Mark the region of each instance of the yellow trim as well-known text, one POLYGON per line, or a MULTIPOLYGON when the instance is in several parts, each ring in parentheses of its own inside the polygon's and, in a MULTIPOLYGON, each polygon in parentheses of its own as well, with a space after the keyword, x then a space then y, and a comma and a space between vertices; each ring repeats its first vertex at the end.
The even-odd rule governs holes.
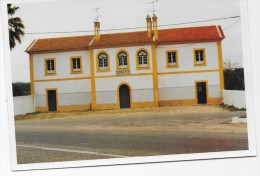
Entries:
POLYGON ((129 60, 130 55, 129 54, 126 50, 123 49, 119 50, 116 54, 116 58, 115 56, 116 60, 116 64, 117 68, 116 70, 118 71, 129 70, 130 64, 130 58, 129 60), (121 52, 125 52, 127 56, 127 67, 125 68, 119 68, 119 59, 118 54, 121 52))
POLYGON ((156 49, 155 45, 151 45, 152 54, 152 58, 153 72, 153 81, 154 97, 154 104, 155 106, 159 106, 158 101, 159 101, 158 88, 158 78, 157 69, 156 54, 156 49))
POLYGON ((48 112, 48 107, 35 107, 35 112, 48 112))
POLYGON ((197 101, 194 99, 185 99, 183 100, 173 100, 163 101, 159 101, 159 105, 160 107, 163 106, 167 106, 182 105, 192 105, 197 104, 197 101))
MULTIPOLYGON (((198 103, 196 99, 186 99, 182 100, 174 100, 164 101, 160 101, 159 104, 160 107, 167 106, 185 105, 194 105, 198 104, 198 103)), ((207 100, 207 104, 218 104, 222 102, 222 98, 208 98, 207 100)))
POLYGON ((179 68, 179 61, 178 54, 178 50, 167 50, 165 51, 166 57, 166 68, 179 68), (168 53, 170 53, 171 52, 175 52, 176 54, 176 65, 169 65, 168 60, 168 53))
POLYGON ((51 79, 38 80, 34 80, 34 82, 45 82, 60 81, 65 81, 76 80, 80 80, 91 79, 91 77, 78 77, 76 78, 65 78, 51 79))
MULTIPOLYGON (((34 82, 46 82, 59 81, 63 81, 78 80, 92 79, 91 75, 90 77, 84 77, 68 78, 64 78, 50 79, 38 80, 34 80, 34 82)), ((135 76, 150 76, 154 74, 150 73, 138 73, 138 74, 122 75, 110 75, 98 76, 94 76, 94 80, 96 78, 112 78, 116 77, 135 76)))
POLYGON ((132 107, 130 108, 136 108, 151 107, 157 107, 154 102, 135 102, 137 103, 132 103, 132 107))
POLYGON ((136 70, 149 70, 150 68, 150 55, 148 50, 144 48, 141 48, 137 50, 136 53, 136 70), (138 57, 138 53, 142 50, 144 50, 147 54, 147 67, 139 67, 138 57))
MULTIPOLYGON (((116 104, 97 104, 95 110, 102 110, 115 109, 119 109, 120 107, 120 105, 116 104)), ((131 108, 136 108, 151 107, 157 107, 154 104, 154 102, 138 102, 136 103, 132 103, 131 108)))
MULTIPOLYGON (((90 105, 73 105, 71 106, 57 106, 57 111, 79 111, 88 110, 90 109, 90 105)), ((35 110, 37 112, 47 112, 49 111, 48 108, 49 107, 36 107, 35 110)))
POLYGON ((114 109, 118 109, 118 104, 97 104, 95 108, 95 110, 101 110, 114 109))
POLYGON ((70 59, 70 74, 82 74, 83 73, 82 70, 82 56, 71 56, 70 59), (79 59, 80 61, 80 70, 78 71, 73 71, 73 59, 79 59))
POLYGON ((206 83, 206 96, 207 100, 206 98, 206 104, 208 104, 208 98, 209 100, 208 91, 208 81, 206 80, 196 80, 194 83, 195 87, 194 85, 195 93, 195 99, 198 105, 197 89, 197 83, 202 83, 202 82, 206 83))
POLYGON ((45 90, 46 102, 46 106, 48 111, 49 111, 48 98, 48 91, 55 90, 56 92, 56 108, 58 112, 58 106, 59 108, 58 101, 58 89, 56 88, 46 88, 45 90))
POLYGON ((212 72, 219 72, 219 69, 213 69, 211 70, 192 70, 184 71, 170 72, 162 72, 158 73, 158 75, 162 75, 173 74, 184 74, 193 73, 197 73, 212 72))
POLYGON ((48 76, 52 76, 57 75, 56 68, 56 58, 45 58, 44 61, 45 74, 43 75, 48 76), (52 60, 54 61, 54 72, 52 73, 48 73, 47 70, 47 61, 49 61, 52 60))
POLYGON ((224 99, 220 98, 208 98, 208 100, 207 104, 218 104, 222 103, 222 100, 224 99))
POLYGON ((120 83, 117 87, 117 105, 119 109, 120 107, 120 95, 119 90, 122 85, 127 85, 129 87, 130 95, 130 108, 132 108, 132 89, 130 85, 131 84, 125 83, 127 82, 124 82, 120 83))
POLYGON ((29 56, 30 71, 30 89, 31 95, 34 95, 35 90, 34 85, 34 68, 33 63, 34 65, 33 60, 33 56, 31 53, 29 56))
POLYGON ((136 74, 124 75, 111 75, 97 76, 94 78, 109 78, 118 77, 122 77, 137 76, 145 76, 154 75, 151 73, 140 73, 136 74))
POLYGON ((223 63, 222 54, 222 50, 221 41, 219 41, 218 43, 217 41, 218 51, 218 56, 219 70, 220 86, 221 98, 222 96, 222 90, 224 90, 224 82, 223 67, 223 63))
POLYGON ((205 48, 194 48, 193 51, 194 67, 203 66, 207 66, 206 57, 206 52, 205 48), (203 64, 197 64, 196 61, 196 51, 198 51, 201 50, 203 51, 203 64))
POLYGON ((72 105, 70 106, 58 106, 58 111, 78 111, 89 110, 90 109, 90 105, 72 105))
POLYGON ((95 81, 95 77, 94 62, 94 55, 93 50, 92 48, 89 52, 90 56, 90 70, 91 78, 90 76, 91 80, 91 95, 92 107, 90 108, 95 109, 96 107, 96 94, 95 81))
POLYGON ((101 50, 103 51, 99 51, 96 55, 96 72, 110 72, 110 58, 109 54, 105 51, 101 50), (108 65, 107 69, 100 69, 99 67, 99 63, 98 56, 102 53, 103 53, 107 55, 107 59, 108 65))

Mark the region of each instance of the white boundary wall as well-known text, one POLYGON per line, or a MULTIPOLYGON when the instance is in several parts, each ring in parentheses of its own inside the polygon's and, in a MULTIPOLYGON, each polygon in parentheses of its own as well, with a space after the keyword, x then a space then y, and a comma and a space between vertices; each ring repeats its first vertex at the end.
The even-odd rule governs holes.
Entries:
POLYGON ((16 97, 13 97, 14 103, 14 115, 19 115, 23 114, 30 113, 34 112, 34 97, 32 96, 20 96, 16 97))
POLYGON ((246 108, 245 93, 245 91, 229 90, 223 90, 223 103, 230 106, 233 106, 239 109, 244 108, 246 108))

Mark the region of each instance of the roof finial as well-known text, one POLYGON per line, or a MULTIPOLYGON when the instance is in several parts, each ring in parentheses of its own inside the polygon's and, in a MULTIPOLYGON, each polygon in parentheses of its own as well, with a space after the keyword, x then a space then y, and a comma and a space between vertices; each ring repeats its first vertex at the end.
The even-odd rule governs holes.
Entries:
POLYGON ((95 19, 95 21, 98 21, 98 18, 102 16, 101 15, 100 16, 98 12, 99 8, 96 8, 95 10, 97 15, 95 19))
POLYGON ((154 2, 158 2, 158 0, 155 0, 150 2, 146 3, 148 4, 152 4, 153 6, 152 12, 154 16, 155 14, 155 10, 156 12, 154 4, 156 3, 154 2))

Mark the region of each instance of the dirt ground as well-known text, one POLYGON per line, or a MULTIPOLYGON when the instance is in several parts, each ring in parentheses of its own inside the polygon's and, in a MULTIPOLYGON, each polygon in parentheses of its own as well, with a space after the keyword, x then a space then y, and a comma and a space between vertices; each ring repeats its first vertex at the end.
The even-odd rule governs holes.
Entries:
POLYGON ((105 110, 93 110, 81 111, 59 112, 35 113, 20 115, 15 116, 15 120, 38 120, 43 119, 64 118, 80 118, 85 117, 83 118, 92 117, 112 117, 137 116, 141 115, 148 116, 159 113, 162 115, 182 114, 199 113, 221 112, 227 112, 228 110, 217 105, 191 105, 189 106, 181 106, 161 107, 145 108, 131 109, 127 109, 105 110))
MULTIPOLYGON (((207 114, 225 112, 229 111, 216 105, 192 105, 190 106, 183 106, 161 107, 148 108, 130 109, 104 110, 73 111, 69 112, 57 112, 39 113, 35 113, 23 115, 19 115, 14 118, 17 120, 37 120, 58 119, 89 118, 90 118, 96 121, 102 121, 103 118, 106 118, 106 120, 124 117, 133 118, 131 128, 136 130, 140 127, 134 118, 142 116, 144 117, 148 116, 152 116, 156 114, 161 115, 156 118, 163 118, 160 120, 164 121, 163 117, 174 115, 172 118, 175 119, 172 123, 165 124, 165 127, 169 126, 172 129, 177 129, 181 131, 210 131, 221 130, 219 131, 233 130, 239 132, 246 131, 246 124, 241 123, 235 124, 230 123, 230 119, 227 121, 213 119, 209 118, 202 121, 195 118, 191 121, 187 119, 179 118, 177 115, 194 114, 194 115, 203 113, 207 114), (176 120, 178 121, 176 124, 176 120)), ((143 130, 144 127, 156 129, 157 127, 160 128, 162 127, 150 122, 149 125, 141 125, 143 130)), ((121 125, 113 125, 113 128, 117 128, 118 131, 121 128, 125 129, 128 125, 119 126, 121 125)), ((98 130, 98 126, 97 125, 88 126, 88 129, 98 130)), ((246 114, 243 112, 242 116, 246 114)), ((241 112, 240 114, 237 116, 241 116, 241 112)), ((100 126, 99 127, 104 128, 100 126)))

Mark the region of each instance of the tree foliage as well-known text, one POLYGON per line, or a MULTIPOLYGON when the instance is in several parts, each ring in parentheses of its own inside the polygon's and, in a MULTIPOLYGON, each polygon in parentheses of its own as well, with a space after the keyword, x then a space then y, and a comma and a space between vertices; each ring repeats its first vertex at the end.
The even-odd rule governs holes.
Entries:
POLYGON ((9 19, 8 18, 9 34, 10 47, 11 51, 16 45, 16 41, 18 41, 20 43, 21 43, 21 39, 24 35, 24 28, 25 28, 21 19, 22 18, 16 17, 14 17, 16 10, 17 10, 20 8, 16 6, 12 6, 12 4, 8 4, 7 7, 9 19))
POLYGON ((224 64, 224 81, 225 89, 228 90, 245 90, 244 77, 244 70, 239 63, 233 63, 230 61, 225 61, 224 64))
POLYGON ((14 83, 12 84, 13 88, 13 96, 21 96, 30 95, 30 83, 26 83, 18 82, 19 83, 14 83))

